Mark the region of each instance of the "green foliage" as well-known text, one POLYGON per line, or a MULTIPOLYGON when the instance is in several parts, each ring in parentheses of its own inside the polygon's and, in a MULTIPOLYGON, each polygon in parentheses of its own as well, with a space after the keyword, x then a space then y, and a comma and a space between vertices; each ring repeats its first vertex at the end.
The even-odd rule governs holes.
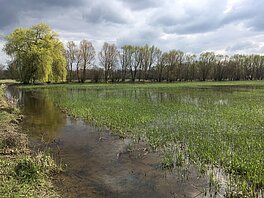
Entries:
POLYGON ((26 157, 19 161, 15 168, 14 172, 17 179, 23 182, 33 182, 37 180, 40 175, 40 171, 39 167, 35 164, 31 158, 26 157))
POLYGON ((65 58, 63 54, 63 46, 57 37, 56 33, 52 31, 48 25, 44 24, 39 24, 28 28, 19 28, 6 37, 7 41, 4 50, 7 54, 12 57, 13 61, 12 65, 14 70, 18 73, 18 79, 22 82, 27 84, 33 82, 40 81, 38 82, 56 81, 60 80, 61 81, 65 80, 66 76, 66 62, 65 58))

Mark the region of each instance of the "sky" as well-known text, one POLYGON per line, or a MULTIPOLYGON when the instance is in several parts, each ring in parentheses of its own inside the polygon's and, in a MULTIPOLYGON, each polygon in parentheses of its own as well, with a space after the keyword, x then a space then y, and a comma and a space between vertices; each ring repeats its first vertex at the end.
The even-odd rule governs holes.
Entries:
POLYGON ((212 51, 223 54, 231 55, 237 53, 247 54, 254 53, 264 54, 264 0, 0 0, 0 63, 5 64, 8 58, 1 49, 4 44, 4 36, 10 33, 19 27, 29 27, 40 22, 49 24, 64 43, 71 40, 79 43, 82 39, 86 39, 92 42, 98 52, 105 41, 106 42, 114 43, 119 47, 125 44, 138 45, 148 44, 157 46, 164 51, 175 49, 181 50, 187 53, 194 53, 198 54, 205 51, 212 51))

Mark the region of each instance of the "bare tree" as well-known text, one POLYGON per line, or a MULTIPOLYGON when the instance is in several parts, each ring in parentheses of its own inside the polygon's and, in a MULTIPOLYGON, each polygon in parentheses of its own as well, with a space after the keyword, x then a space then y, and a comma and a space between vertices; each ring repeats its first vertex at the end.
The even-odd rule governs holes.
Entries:
POLYGON ((176 50, 172 50, 164 54, 165 55, 166 65, 166 78, 167 82, 175 81, 176 79, 176 70, 178 59, 177 51, 176 50))
POLYGON ((124 45, 121 49, 119 54, 119 58, 121 66, 121 74, 122 82, 124 82, 127 76, 127 72, 129 67, 132 63, 132 57, 133 51, 133 47, 129 45, 124 45))
POLYGON ((118 52, 117 48, 115 44, 110 44, 106 42, 105 42, 98 56, 100 64, 104 67, 105 71, 105 76, 104 74, 105 80, 105 82, 108 82, 109 78, 112 78, 112 82, 114 79, 113 73, 118 62, 118 52))
POLYGON ((77 58, 76 57, 77 55, 76 50, 77 52, 77 47, 75 43, 73 41, 69 41, 68 43, 67 41, 66 48, 66 55, 67 63, 68 77, 68 81, 71 82, 73 78, 73 66, 77 58))
POLYGON ((158 82, 161 82, 163 80, 164 76, 164 72, 166 64, 166 59, 165 54, 163 54, 159 49, 159 52, 157 54, 157 63, 155 68, 156 72, 156 78, 158 82))
MULTIPOLYGON (((131 78, 134 83, 137 75, 138 69, 141 69, 142 61, 142 48, 138 46, 134 46, 133 48, 132 46, 132 61, 130 65, 131 78)), ((139 79, 140 81, 140 78, 139 79)))
POLYGON ((82 56, 80 48, 77 48, 75 52, 76 62, 76 75, 78 82, 81 82, 80 69, 80 64, 82 60, 82 58, 81 54, 82 56))
POLYGON ((204 52, 206 53, 201 53, 199 58, 200 60, 199 68, 200 80, 205 81, 207 78, 211 70, 213 65, 215 62, 215 56, 214 52, 204 52))
POLYGON ((187 70, 186 75, 186 80, 190 80, 191 81, 195 80, 197 74, 197 70, 196 65, 197 67, 196 55, 194 54, 187 54, 186 57, 187 70))
POLYGON ((86 79, 86 71, 88 67, 92 65, 95 58, 96 53, 94 48, 91 42, 90 42, 86 40, 82 40, 80 43, 80 47, 79 51, 81 59, 81 70, 82 68, 81 82, 84 83, 86 79))
POLYGON ((142 66, 143 76, 146 81, 149 77, 150 72, 155 64, 157 64, 158 59, 161 52, 160 49, 159 49, 153 45, 154 46, 148 47, 150 46, 146 45, 142 48, 142 66))

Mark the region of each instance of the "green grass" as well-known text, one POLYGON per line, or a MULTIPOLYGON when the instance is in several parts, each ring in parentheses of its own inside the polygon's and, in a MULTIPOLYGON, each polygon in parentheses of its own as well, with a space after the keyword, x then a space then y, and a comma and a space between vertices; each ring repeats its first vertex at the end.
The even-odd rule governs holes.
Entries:
POLYGON ((8 156, 4 156, 0 155, 0 191, 0 197, 59 197, 59 196, 54 189, 52 183, 50 179, 51 174, 58 171, 58 167, 50 156, 49 154, 41 153, 36 156, 24 155, 8 156))
POLYGON ((15 108, 15 105, 12 105, 6 101, 4 94, 5 86, 0 85, 0 197, 10 198, 13 197, 60 197, 54 190, 51 180, 51 174, 52 174, 61 170, 61 168, 54 163, 54 161, 48 153, 40 152, 32 156, 28 148, 28 140, 26 135, 19 132, 18 121, 20 118, 19 110, 15 108))
POLYGON ((195 82, 166 84, 168 83, 150 84, 78 84, 23 87, 33 89, 45 89, 48 97, 52 98, 54 102, 73 116, 83 118, 100 127, 106 127, 123 136, 145 141, 154 149, 164 152, 163 166, 169 167, 173 165, 182 166, 191 162, 195 164, 203 170, 213 167, 224 169, 226 174, 230 176, 229 189, 230 197, 234 191, 253 197, 256 196, 256 192, 264 187, 264 94, 264 81, 246 81, 244 82, 195 82))

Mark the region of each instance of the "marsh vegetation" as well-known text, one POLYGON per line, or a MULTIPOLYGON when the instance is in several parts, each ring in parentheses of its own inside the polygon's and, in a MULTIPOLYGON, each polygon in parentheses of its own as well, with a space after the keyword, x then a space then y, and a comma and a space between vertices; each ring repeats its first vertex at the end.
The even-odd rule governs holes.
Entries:
POLYGON ((81 117, 101 128, 108 128, 123 137, 130 137, 136 141, 145 141, 155 151, 159 151, 163 153, 161 161, 165 167, 187 166, 194 163, 201 171, 210 175, 214 188, 219 189, 224 186, 226 195, 231 197, 242 196, 258 197, 262 195, 264 180, 264 166, 263 157, 264 138, 263 134, 264 120, 263 103, 264 85, 262 81, 258 82, 222 82, 162 84, 101 84, 97 85, 89 84, 80 85, 76 84, 68 85, 38 86, 29 88, 41 89, 61 108, 74 117, 81 117), (221 175, 225 175, 225 179, 220 181, 216 173, 221 171, 221 175))

